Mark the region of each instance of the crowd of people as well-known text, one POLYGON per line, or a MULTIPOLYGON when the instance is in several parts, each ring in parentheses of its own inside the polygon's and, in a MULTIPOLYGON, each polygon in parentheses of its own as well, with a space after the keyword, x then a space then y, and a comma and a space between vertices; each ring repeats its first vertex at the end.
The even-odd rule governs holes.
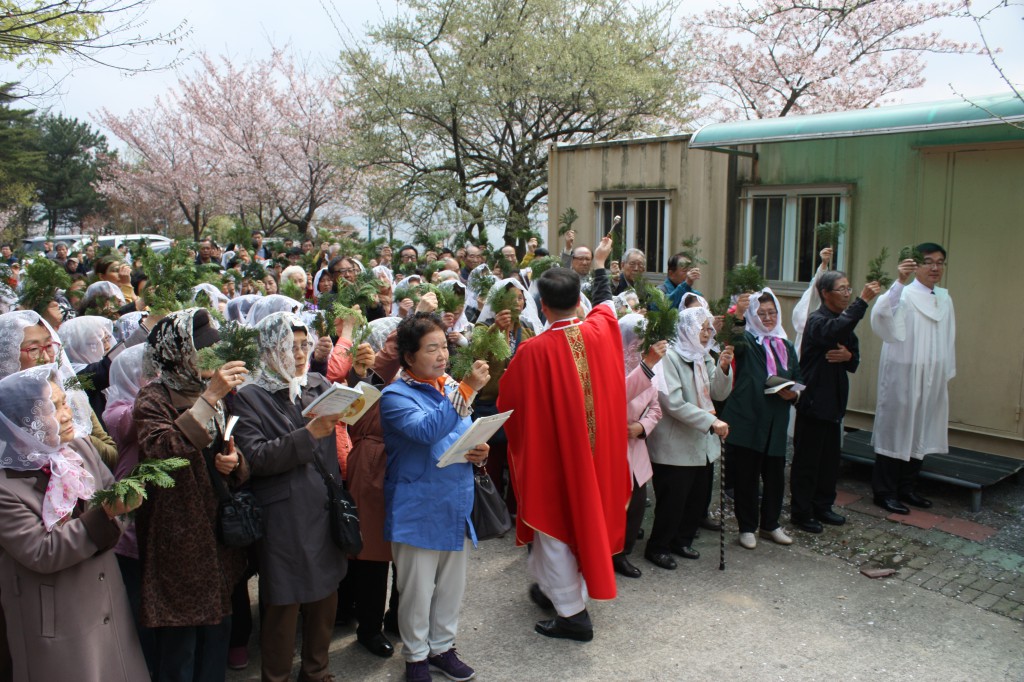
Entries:
POLYGON ((645 313, 634 290, 645 276, 645 254, 631 248, 607 269, 614 246, 609 236, 590 249, 569 231, 556 265, 535 276, 531 265, 549 254, 532 239, 522 260, 510 245, 493 255, 475 244, 456 250, 381 247, 373 254, 342 253, 339 244, 265 243, 262 234, 222 250, 211 238, 193 245, 194 267, 209 274, 179 310, 156 309, 148 303, 149 274, 128 248, 100 255, 92 245, 75 254, 59 241, 33 256, 55 261, 72 283, 28 300, 29 271, 6 244, 0 332, 0 470, 0 680, 58 679, 174 682, 224 680, 226 668, 246 668, 253 623, 248 581, 258 578, 261 679, 289 680, 301 622, 300 681, 331 680, 329 648, 335 625, 355 622, 357 641, 372 654, 390 658, 400 637, 408 681, 423 682, 436 670, 454 681, 475 677, 455 648, 469 552, 479 542, 472 520, 476 474, 487 471, 515 519, 515 540, 528 548, 529 598, 548 614, 534 626, 544 636, 589 642, 594 632, 586 602, 616 597, 616 576, 643 577, 630 556, 642 534, 649 482, 657 499, 642 558, 663 571, 701 557, 693 545, 701 529, 723 531, 710 502, 716 462, 725 461, 718 477, 733 496, 740 546, 754 551, 759 537, 787 546, 793 540, 782 525, 788 433, 793 436, 789 521, 808 534, 846 522, 833 508, 849 379, 861 359, 855 329, 876 297, 870 325, 883 341, 875 435, 875 503, 894 513, 931 505, 913 486, 924 455, 946 450, 947 382, 953 376, 954 310, 941 281, 947 254, 930 242, 899 264, 899 279, 887 292, 875 281, 855 292, 848 275, 831 268, 832 249, 821 250, 821 266, 793 314, 794 342, 783 327, 781 302, 769 288, 735 295, 726 326, 697 288, 703 273, 683 252, 671 256, 661 290, 680 313, 671 339, 645 339, 645 313), (335 384, 377 386, 381 399, 352 424, 311 408, 335 384), (224 501, 246 490, 261 511, 260 538, 247 546, 229 546, 222 531, 224 501), (139 462, 182 460, 171 485, 96 503, 93 496, 135 472, 139 462), (335 542, 328 502, 342 485, 358 507, 363 547, 352 555, 335 542), (201 360, 221 341, 226 322, 255 330, 258 362, 201 360), (441 457, 480 417, 512 411, 504 428, 449 466, 437 466, 441 457), (337 315, 323 332, 327 297, 368 280, 376 291, 357 317, 337 315), (486 352, 453 378, 451 360, 479 334, 497 334, 509 352, 486 352))

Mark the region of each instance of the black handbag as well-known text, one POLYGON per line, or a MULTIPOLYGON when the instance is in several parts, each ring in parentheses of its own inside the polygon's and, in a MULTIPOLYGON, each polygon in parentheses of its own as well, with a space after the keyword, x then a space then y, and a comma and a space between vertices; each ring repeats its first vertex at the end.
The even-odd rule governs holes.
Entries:
POLYGON ((347 555, 357 555, 363 550, 363 542, 361 534, 357 507, 347 490, 334 479, 333 475, 327 474, 318 457, 314 455, 314 463, 324 482, 327 489, 328 509, 332 542, 347 555))
POLYGON ((512 528, 512 520, 506 505, 489 474, 481 467, 476 467, 474 478, 474 505, 471 514, 471 520, 478 540, 485 540, 500 537, 506 534, 512 528))
MULTIPOLYGON (((263 537, 264 529, 262 510, 255 496, 247 490, 230 491, 214 465, 213 448, 204 450, 211 482, 219 500, 216 521, 216 534, 219 542, 227 548, 243 548, 251 545, 263 537)), ((217 443, 224 443, 219 438, 217 443)))

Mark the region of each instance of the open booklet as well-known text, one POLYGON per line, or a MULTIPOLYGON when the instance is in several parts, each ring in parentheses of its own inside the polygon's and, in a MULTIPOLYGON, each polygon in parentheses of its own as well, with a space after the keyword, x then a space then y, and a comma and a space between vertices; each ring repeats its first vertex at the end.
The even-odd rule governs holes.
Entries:
POLYGON ((512 414, 512 410, 505 412, 481 418, 475 421, 470 428, 451 445, 441 457, 437 464, 439 468, 448 466, 452 464, 467 462, 465 455, 478 445, 486 443, 504 424, 512 414))
POLYGON ((799 392, 805 390, 806 386, 792 380, 781 377, 777 375, 772 375, 765 381, 764 395, 773 395, 787 388, 795 392, 799 392))
POLYGON ((380 398, 381 392, 370 384, 360 381, 355 387, 351 387, 335 383, 303 410, 302 415, 310 419, 325 415, 342 414, 341 421, 350 425, 355 424, 380 398))

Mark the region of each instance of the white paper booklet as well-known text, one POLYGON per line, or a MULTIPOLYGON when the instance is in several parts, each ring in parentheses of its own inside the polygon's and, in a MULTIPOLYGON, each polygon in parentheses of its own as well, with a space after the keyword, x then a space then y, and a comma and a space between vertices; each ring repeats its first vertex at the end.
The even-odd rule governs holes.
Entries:
POLYGON ((312 419, 324 415, 343 414, 342 420, 349 424, 353 423, 380 398, 380 392, 368 384, 361 382, 354 387, 349 387, 336 382, 302 411, 302 416, 312 419))
POLYGON ((486 443, 504 424, 512 414, 512 410, 506 412, 480 418, 448 448, 437 463, 437 467, 444 467, 457 463, 463 463, 467 461, 465 455, 478 445, 486 443))

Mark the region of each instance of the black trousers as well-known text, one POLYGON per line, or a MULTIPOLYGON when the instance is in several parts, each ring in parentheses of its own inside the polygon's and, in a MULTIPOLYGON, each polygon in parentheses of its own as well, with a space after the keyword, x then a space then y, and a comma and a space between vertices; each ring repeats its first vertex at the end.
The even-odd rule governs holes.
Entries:
POLYGON ((728 459, 726 465, 730 471, 729 478, 734 487, 734 505, 740 533, 754 532, 759 528, 770 532, 778 527, 783 502, 785 483, 785 456, 769 456, 764 453, 734 445, 726 444, 728 459), (763 486, 760 503, 758 504, 759 481, 763 486))
POLYGON ((629 555, 635 546, 645 513, 647 495, 646 484, 640 486, 633 477, 633 491, 626 514, 625 540, 622 555, 629 555))
POLYGON ((699 524, 706 511, 706 466, 678 466, 653 463, 653 483, 656 499, 653 527, 645 550, 653 554, 668 553, 672 547, 691 546, 699 524))
POLYGON ((830 511, 835 501, 837 480, 840 461, 841 435, 841 424, 798 414, 795 422, 794 443, 794 453, 790 473, 791 517, 794 521, 810 519, 819 514, 830 511))
POLYGON ((923 460, 912 458, 906 462, 898 459, 876 454, 872 482, 873 490, 875 498, 896 498, 914 493, 918 474, 923 464, 923 460))
POLYGON ((340 616, 354 615, 357 621, 356 635, 361 638, 368 638, 381 633, 388 595, 387 582, 390 562, 349 559, 347 572, 339 587, 339 596, 338 611, 340 616))

